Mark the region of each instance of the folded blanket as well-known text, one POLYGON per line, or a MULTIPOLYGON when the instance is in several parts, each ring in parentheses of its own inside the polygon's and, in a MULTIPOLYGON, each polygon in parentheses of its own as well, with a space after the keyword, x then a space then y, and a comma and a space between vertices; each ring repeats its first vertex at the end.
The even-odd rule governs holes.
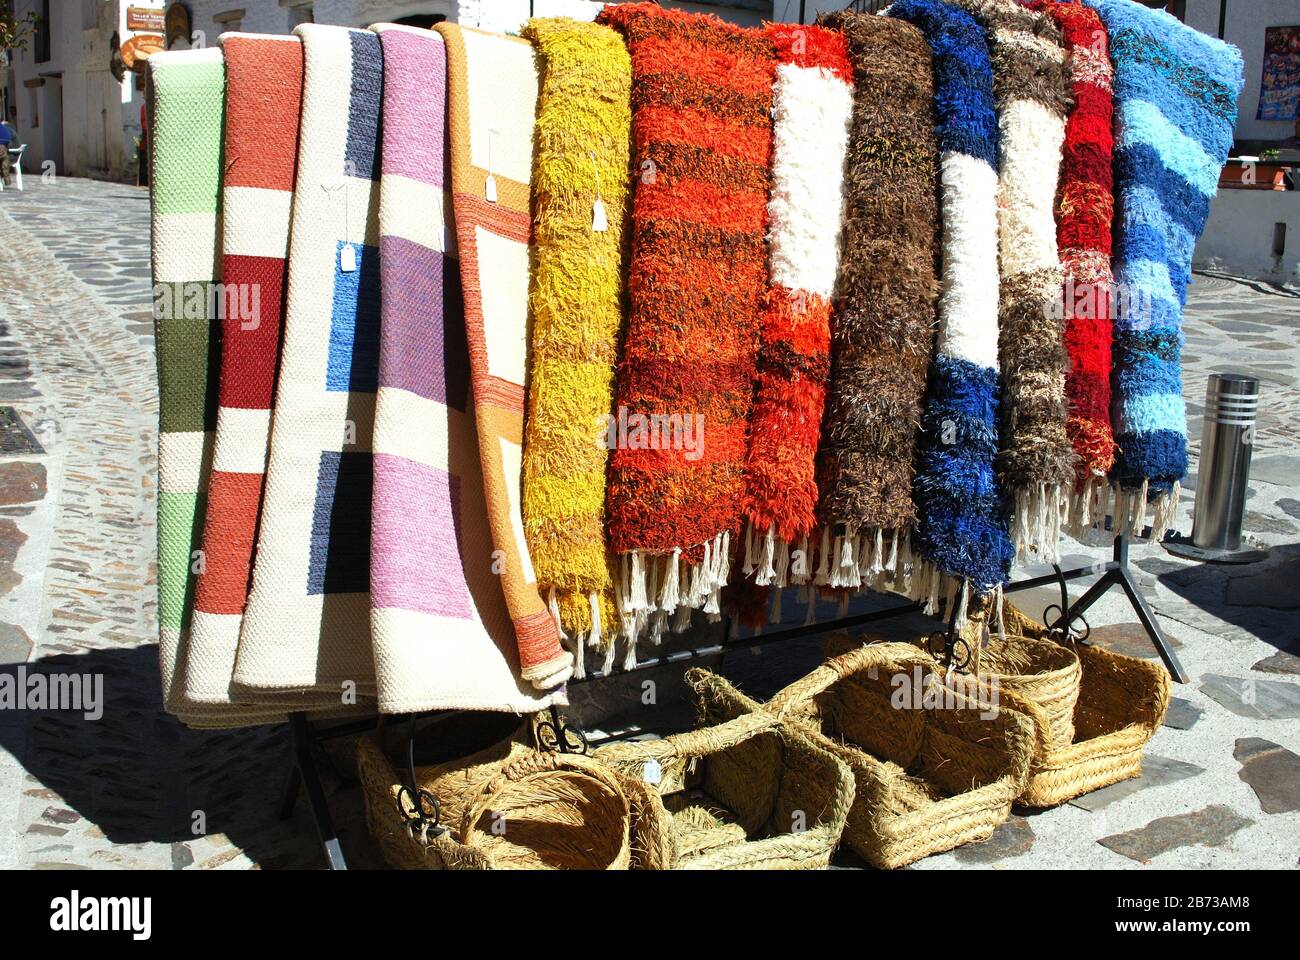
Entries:
POLYGON ((936 189, 937 167, 932 56, 921 31, 901 19, 839 12, 821 22, 846 34, 854 72, 855 94, 847 163, 844 241, 832 327, 832 371, 822 448, 822 543, 815 582, 834 588, 859 589, 897 571, 899 555, 916 515, 912 492, 914 447, 929 363, 933 355, 937 289, 935 274, 938 222, 936 189))
POLYGON ((1036 0, 1026 5, 1052 18, 1061 30, 1063 43, 1069 54, 1074 104, 1067 119, 1056 211, 1059 250, 1065 278, 1061 302, 1069 364, 1065 385, 1069 410, 1067 433, 1078 457, 1075 485, 1071 493, 1069 515, 1071 530, 1077 533, 1103 520, 1106 510, 1107 475, 1113 465, 1115 446, 1110 421, 1111 323, 1111 226, 1114 210, 1112 189, 1113 115, 1112 78, 1104 25, 1095 11, 1079 3, 1036 0))
POLYGON ((218 217, 221 184, 222 124, 225 72, 220 49, 158 54, 150 62, 152 148, 151 152, 152 258, 159 385, 159 474, 157 511, 160 667, 164 708, 192 727, 233 727, 281 720, 278 711, 196 702, 185 694, 195 574, 205 566, 200 547, 216 417, 216 371, 220 356, 220 330, 212 299, 214 284, 220 279, 218 217))
POLYGON ((495 548, 494 565, 515 628, 523 677, 543 691, 564 682, 572 674, 572 656, 561 647, 558 628, 541 600, 523 528, 520 493, 527 345, 531 165, 538 81, 532 46, 525 41, 442 23, 435 28, 444 36, 447 51, 452 190, 473 394, 488 513, 495 548))
POLYGON ((522 33, 536 45, 542 78, 535 135, 531 253, 534 265, 530 287, 532 357, 522 470, 523 526, 539 584, 559 627, 574 643, 576 676, 584 676, 584 645, 612 659, 618 624, 605 537, 605 499, 609 422, 613 405, 614 372, 624 314, 625 224, 629 196, 630 106, 631 64, 623 39, 609 26, 558 18, 530 20, 522 33))
POLYGON ((899 0, 890 7, 890 15, 907 19, 922 31, 933 53, 942 205, 942 291, 938 302, 939 333, 924 404, 914 489, 919 521, 913 542, 920 561, 907 589, 932 612, 957 581, 958 600, 997 589, 1007 578, 1013 554, 1006 527, 1005 500, 993 469, 998 446, 999 375, 998 352, 997 172, 999 133, 994 107, 992 66, 983 30, 970 13, 936 0, 899 0))
POLYGON ((374 493, 371 522, 370 589, 375 670, 380 712, 387 714, 446 709, 532 711, 551 702, 519 679, 518 649, 501 587, 492 571, 492 550, 468 375, 469 361, 451 219, 445 44, 437 32, 387 24, 372 27, 382 44, 384 78, 379 223, 379 263, 383 292, 373 446, 374 493))
POLYGON ((215 382, 210 375, 219 358, 219 329, 208 306, 210 288, 219 278, 220 239, 217 230, 221 176, 222 115, 225 75, 220 49, 160 55, 149 65, 152 87, 153 168, 151 177, 152 257, 159 384, 158 605, 161 674, 164 704, 168 711, 182 716, 198 706, 184 703, 184 676, 192 598, 194 552, 199 544, 215 421, 215 382))
POLYGON ((228 33, 219 38, 226 65, 225 151, 222 190, 222 236, 221 357, 214 456, 202 540, 204 567, 197 580, 186 670, 186 695, 198 703, 231 703, 230 687, 249 582, 266 463, 274 382, 278 358, 302 79, 302 52, 299 38, 228 33))
POLYGON ((1060 307, 1062 278, 1053 213, 1067 110, 1071 104, 1070 75, 1057 27, 1049 18, 1020 6, 1015 0, 949 0, 954 5, 971 13, 984 26, 991 52, 1000 131, 999 202, 1000 303, 999 350, 1005 386, 998 473, 1013 500, 1012 538, 1019 556, 1033 550, 1040 561, 1056 562, 1062 522, 1075 476, 1075 455, 1066 433, 1065 371, 1068 365, 1060 307))
POLYGON ((1106 25, 1115 75, 1115 247, 1113 267, 1119 297, 1114 309, 1114 430, 1119 449, 1111 479, 1118 487, 1113 513, 1118 530, 1142 532, 1149 507, 1153 508, 1152 535, 1160 538, 1172 525, 1178 506, 1180 480, 1186 471, 1186 412, 1181 390, 1181 318, 1190 277, 1192 250, 1207 220, 1218 177, 1232 143, 1237 99, 1243 84, 1241 51, 1188 27, 1171 16, 1127 0, 1088 0, 1106 25))
POLYGON ((715 17, 663 9, 647 2, 607 6, 597 19, 622 31, 632 58, 633 164, 638 174, 632 212, 633 249, 629 271, 630 317, 619 370, 616 450, 612 453, 608 487, 609 536, 622 565, 617 585, 626 634, 632 641, 645 631, 657 640, 675 610, 676 626, 685 627, 694 608, 720 617, 719 594, 730 573, 732 539, 739 540, 747 431, 767 276, 765 238, 772 130, 772 86, 776 64, 772 42, 762 32, 730 26, 715 17))
POLYGON ((303 44, 304 70, 297 176, 293 199, 287 303, 263 508, 251 591, 243 621, 234 682, 252 696, 315 692, 341 698, 375 693, 370 627, 369 564, 373 410, 378 368, 379 280, 377 225, 382 58, 378 36, 368 31, 310 24, 295 29, 303 44))
POLYGON ((760 586, 808 583, 812 570, 810 537, 815 529, 818 494, 815 469, 828 377, 831 302, 840 255, 839 243, 844 204, 845 156, 853 107, 853 71, 843 33, 817 26, 771 24, 766 30, 776 49, 778 63, 773 91, 772 191, 767 208, 769 223, 769 288, 762 326, 746 470, 745 515, 747 521, 744 570, 760 586))

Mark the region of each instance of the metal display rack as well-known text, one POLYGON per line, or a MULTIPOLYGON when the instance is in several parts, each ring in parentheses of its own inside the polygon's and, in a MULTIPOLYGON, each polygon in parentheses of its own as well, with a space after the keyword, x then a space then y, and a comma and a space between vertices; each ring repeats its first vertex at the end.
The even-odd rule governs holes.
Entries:
MULTIPOLYGON (((1060 585, 1061 601, 1044 610, 1044 621, 1051 630, 1069 634, 1078 642, 1086 642, 1089 630, 1084 614, 1100 598, 1115 586, 1122 588, 1147 635, 1174 680, 1185 684, 1189 678, 1140 592, 1129 566, 1129 535, 1115 536, 1111 561, 1063 570, 1054 564, 1053 573, 1006 583, 1004 593, 1013 593, 1053 584, 1060 585), (1072 604, 1069 599, 1068 581, 1099 575, 1099 579, 1072 604)), ((319 773, 315 750, 323 742, 372 730, 379 724, 379 717, 315 727, 304 713, 293 713, 288 719, 293 761, 280 810, 281 819, 291 818, 300 793, 305 793, 329 870, 347 869, 319 773)), ((922 611, 922 602, 908 601, 878 610, 694 647, 639 661, 632 667, 588 674, 585 678, 569 680, 570 687, 663 666, 689 662, 771 644, 869 624, 922 611)), ((436 721, 453 715, 457 711, 437 711, 410 717, 413 732, 408 740, 408 797, 414 820, 438 830, 438 800, 419 788, 415 778, 414 725, 416 720, 436 721)), ((584 752, 589 744, 587 736, 566 724, 557 707, 550 707, 550 719, 539 724, 539 739, 544 747, 561 752, 584 752)), ((942 640, 941 655, 952 661, 955 635, 951 618, 947 630, 931 637, 932 651, 936 640, 942 640)))

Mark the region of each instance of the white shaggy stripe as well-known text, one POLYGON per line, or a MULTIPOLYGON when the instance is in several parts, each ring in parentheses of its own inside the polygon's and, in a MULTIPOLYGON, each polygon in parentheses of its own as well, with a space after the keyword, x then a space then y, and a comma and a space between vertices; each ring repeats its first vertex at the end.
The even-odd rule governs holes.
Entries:
POLYGON ((852 88, 828 70, 783 64, 777 68, 773 91, 773 143, 772 190, 768 206, 771 282, 789 289, 829 297, 833 291, 839 257, 839 239, 843 205, 843 172, 852 107, 852 88))
POLYGON ((1004 276, 1011 277, 1031 270, 1059 268, 1054 210, 1061 153, 1064 137, 1064 120, 1037 101, 1021 99, 1008 103, 999 113, 1003 144, 1000 156, 999 202, 1002 213, 1000 236, 1001 267, 1004 276))
POLYGON ((1008 46, 1014 46, 1030 52, 1034 55, 1056 62, 1063 62, 1065 58, 1065 53, 1059 45, 1045 38, 1020 30, 999 29, 995 31, 996 44, 1008 46))
POLYGON ((998 369, 998 175, 987 162, 962 153, 945 152, 940 160, 943 242, 942 286, 938 310, 943 320, 938 336, 938 353, 994 370, 998 369))

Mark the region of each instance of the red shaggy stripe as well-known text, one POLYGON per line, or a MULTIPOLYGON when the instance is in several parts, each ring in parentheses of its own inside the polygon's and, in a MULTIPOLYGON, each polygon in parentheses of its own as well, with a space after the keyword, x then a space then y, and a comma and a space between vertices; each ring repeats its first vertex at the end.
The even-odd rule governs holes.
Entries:
POLYGON ((697 109, 675 109, 659 106, 644 106, 636 109, 633 132, 633 147, 635 154, 634 172, 642 183, 651 182, 658 176, 671 176, 673 170, 651 161, 647 166, 645 153, 653 143, 672 143, 694 146, 732 158, 750 160, 762 156, 770 150, 771 128, 737 123, 697 109))
POLYGON ((675 219, 689 223, 746 233, 764 230, 767 218, 765 197, 753 191, 735 191, 725 190, 694 180, 682 178, 671 184, 666 183, 666 178, 653 184, 646 184, 637 190, 634 205, 634 215, 648 219, 675 219))
MULTIPOLYGON (((1112 243, 1113 198, 1112 193, 1113 105, 1108 62, 1103 48, 1099 61, 1106 64, 1100 78, 1077 70, 1072 87, 1075 105, 1067 120, 1057 205, 1058 239, 1066 275, 1066 347, 1071 362, 1065 383, 1070 414, 1066 429, 1080 460, 1079 481, 1105 474, 1114 462, 1115 448, 1110 421, 1110 388, 1112 324, 1108 288, 1112 279, 1109 266, 1112 243)), ((1108 36, 1097 12, 1082 4, 1036 0, 1026 5, 1052 17, 1060 28, 1067 48, 1093 49, 1108 36)))
POLYGON ((761 363, 755 395, 751 442, 747 462, 746 513, 756 530, 764 532, 774 523, 778 538, 790 544, 811 533, 816 517, 817 492, 815 462, 825 401, 831 307, 829 301, 814 295, 799 295, 776 285, 769 292, 760 355, 764 361, 784 355, 808 359, 817 376, 805 376, 794 363, 761 363))
POLYGON ((632 44, 630 49, 638 64, 638 72, 648 76, 656 73, 673 74, 700 80, 746 94, 770 97, 771 73, 763 63, 739 51, 721 49, 710 43, 666 36, 662 37, 649 37, 632 44))
POLYGON ((766 32, 775 46, 778 62, 804 68, 821 68, 829 71, 846 84, 853 84, 852 68, 848 58, 846 42, 842 33, 820 27, 795 24, 770 24, 766 32))

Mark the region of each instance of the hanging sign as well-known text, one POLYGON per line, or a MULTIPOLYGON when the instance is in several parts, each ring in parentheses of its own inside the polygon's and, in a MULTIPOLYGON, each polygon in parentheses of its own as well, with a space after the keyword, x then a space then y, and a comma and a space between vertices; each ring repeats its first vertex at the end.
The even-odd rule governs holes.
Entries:
POLYGON ((160 8, 129 6, 126 12, 126 26, 129 31, 157 34, 163 34, 166 28, 164 11, 160 8))
POLYGON ((188 45, 191 35, 191 17, 189 9, 183 3, 175 2, 167 8, 165 16, 165 42, 166 48, 170 49, 178 42, 182 42, 188 45))
POLYGON ((129 70, 137 70, 142 69, 145 61, 153 54, 165 49, 163 36, 155 34, 142 34, 131 38, 124 43, 121 48, 121 56, 125 67, 129 70))

